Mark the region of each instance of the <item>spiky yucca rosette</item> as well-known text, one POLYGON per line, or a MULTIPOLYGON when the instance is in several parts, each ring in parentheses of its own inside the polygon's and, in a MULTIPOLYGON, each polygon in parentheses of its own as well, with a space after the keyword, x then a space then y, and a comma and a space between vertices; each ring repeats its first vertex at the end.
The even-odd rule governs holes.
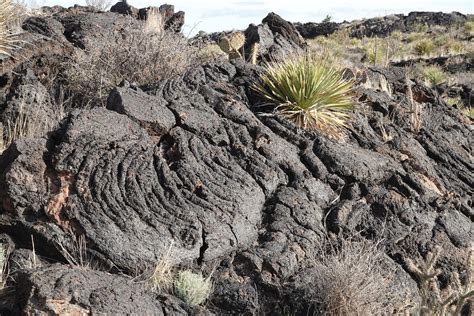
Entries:
POLYGON ((331 66, 328 61, 317 56, 311 55, 296 55, 279 62, 275 61, 267 64, 264 73, 261 77, 262 83, 256 86, 256 90, 260 92, 272 104, 276 105, 275 112, 304 128, 314 128, 330 136, 339 137, 343 127, 347 126, 347 122, 350 117, 350 112, 353 108, 351 93, 353 82, 343 78, 342 72, 331 66))

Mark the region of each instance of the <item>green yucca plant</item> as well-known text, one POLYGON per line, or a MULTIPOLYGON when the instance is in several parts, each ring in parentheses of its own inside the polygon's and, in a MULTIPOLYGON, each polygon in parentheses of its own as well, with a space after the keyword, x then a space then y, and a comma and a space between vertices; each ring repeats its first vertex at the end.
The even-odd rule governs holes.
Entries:
POLYGON ((429 86, 436 86, 441 84, 447 81, 448 77, 447 75, 440 66, 434 65, 430 65, 432 66, 426 66, 422 68, 422 74, 425 80, 425 83, 429 86))
POLYGON ((312 55, 294 55, 281 62, 275 62, 267 63, 266 70, 261 77, 263 83, 254 87, 271 103, 276 105, 275 112, 304 128, 312 128, 317 129, 330 136, 340 136, 342 128, 346 125, 350 115, 349 111, 353 109, 351 93, 353 82, 343 78, 342 72, 333 67, 327 59, 312 55))
POLYGON ((8 23, 16 15, 15 11, 15 7, 11 0, 3 0, 0 4, 0 56, 2 55, 11 56, 11 51, 16 47, 15 44, 18 41, 15 39, 15 35, 11 30, 8 23))

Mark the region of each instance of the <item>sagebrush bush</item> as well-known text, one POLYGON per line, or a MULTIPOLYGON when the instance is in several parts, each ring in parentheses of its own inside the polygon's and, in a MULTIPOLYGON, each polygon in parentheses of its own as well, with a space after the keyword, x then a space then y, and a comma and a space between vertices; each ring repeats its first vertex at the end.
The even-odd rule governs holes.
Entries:
POLYGON ((420 56, 426 56, 431 54, 434 50, 434 48, 435 48, 433 43, 432 40, 428 39, 422 39, 424 40, 420 40, 419 42, 415 44, 414 49, 415 53, 420 56))
POLYGON ((430 86, 434 86, 439 85, 447 81, 448 77, 441 67, 434 65, 430 65, 432 66, 427 66, 423 67, 421 71, 427 85, 430 86))
POLYGON ((212 283, 210 278, 204 278, 201 274, 197 274, 187 270, 178 273, 177 277, 174 283, 175 295, 191 306, 202 304, 210 295, 212 290, 212 283))
POLYGON ((283 61, 275 61, 266 65, 266 69, 261 78, 262 84, 255 87, 270 103, 276 105, 276 113, 292 121, 301 127, 317 129, 326 134, 333 136, 340 136, 341 128, 347 125, 347 121, 351 117, 350 112, 353 108, 351 93, 352 81, 344 79, 341 71, 335 68, 326 61, 312 55, 289 56, 283 61))
POLYGON ((393 314, 394 310, 402 308, 402 298, 397 298, 390 287, 390 283, 394 277, 394 270, 388 267, 384 262, 384 254, 379 245, 365 240, 344 240, 336 241, 327 241, 320 251, 313 270, 317 274, 311 279, 315 281, 311 293, 313 301, 320 315, 388 315, 393 314))
POLYGON ((124 80, 141 85, 155 82, 162 79, 168 79, 183 73, 199 62, 198 49, 189 45, 187 40, 182 34, 160 29, 154 29, 149 25, 159 25, 153 22, 144 24, 141 28, 128 27, 125 33, 115 32, 105 39, 96 42, 94 46, 84 51, 80 51, 74 56, 75 62, 71 68, 70 61, 65 64, 67 88, 74 99, 75 106, 90 107, 105 105, 108 94, 110 90, 124 80))

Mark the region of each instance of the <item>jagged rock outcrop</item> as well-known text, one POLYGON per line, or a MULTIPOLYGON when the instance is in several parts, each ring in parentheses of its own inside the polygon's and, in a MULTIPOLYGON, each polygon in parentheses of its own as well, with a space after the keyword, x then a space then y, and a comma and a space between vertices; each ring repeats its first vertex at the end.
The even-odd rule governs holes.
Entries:
POLYGON ((244 48, 246 59, 250 59, 250 55, 252 51, 252 46, 258 43, 258 60, 268 60, 280 58, 291 52, 297 51, 301 51, 305 44, 304 40, 293 25, 274 13, 270 13, 262 20, 262 24, 258 25, 251 24, 245 31, 246 42, 244 48))
POLYGON ((359 38, 376 36, 380 37, 384 37, 395 31, 408 32, 418 32, 420 27, 440 26, 449 27, 455 25, 460 25, 468 20, 468 16, 457 12, 448 13, 438 12, 412 12, 407 15, 401 14, 395 14, 382 17, 373 18, 349 22, 345 21, 341 23, 328 22, 322 23, 295 23, 295 25, 301 35, 305 38, 312 38, 323 35, 327 36, 340 29, 349 29, 350 36, 359 38))
POLYGON ((110 11, 119 14, 131 16, 137 19, 146 20, 150 11, 151 10, 155 10, 161 14, 163 22, 164 29, 171 29, 177 32, 180 32, 184 24, 185 20, 185 13, 182 11, 175 12, 174 5, 165 4, 158 7, 150 7, 142 8, 138 9, 134 7, 126 2, 120 1, 111 7, 110 11))
POLYGON ((17 296, 21 297, 20 306, 23 313, 32 314, 69 315, 99 314, 118 315, 134 314, 147 315, 164 315, 172 311, 176 315, 188 315, 187 311, 179 307, 179 302, 173 302, 169 300, 160 302, 155 296, 147 291, 145 285, 134 282, 130 277, 111 274, 86 268, 80 268, 58 264, 37 268, 33 274, 26 270, 17 274, 17 296))
POLYGON ((308 39, 314 38, 318 36, 327 36, 337 31, 339 27, 339 23, 333 22, 329 22, 317 23, 309 22, 307 23, 294 23, 296 28, 303 38, 310 38, 308 39))

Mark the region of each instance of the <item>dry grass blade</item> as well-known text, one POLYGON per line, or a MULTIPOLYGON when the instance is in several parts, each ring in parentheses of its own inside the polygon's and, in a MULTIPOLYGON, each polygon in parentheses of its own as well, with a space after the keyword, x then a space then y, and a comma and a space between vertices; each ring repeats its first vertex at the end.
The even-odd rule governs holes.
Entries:
POLYGON ((168 290, 172 288, 173 282, 173 266, 171 257, 173 253, 173 244, 171 244, 167 251, 162 255, 157 263, 153 273, 149 280, 150 287, 152 291, 160 293, 168 290))
POLYGON ((1 243, 0 244, 0 290, 4 288, 5 287, 8 276, 8 251, 7 244, 1 243))
POLYGON ((17 14, 15 8, 15 6, 11 0, 3 0, 0 4, 0 57, 2 55, 12 57, 12 52, 17 46, 18 41, 17 36, 18 34, 14 33, 11 28, 11 24, 14 19, 16 19, 17 14))
POLYGON ((312 55, 297 55, 286 58, 283 62, 273 62, 266 65, 266 72, 261 76, 262 84, 255 87, 270 103, 276 105, 276 113, 294 122, 301 127, 317 129, 330 136, 339 137, 343 127, 347 126, 347 122, 351 116, 350 112, 353 108, 351 93, 353 82, 343 79, 342 72, 334 68, 325 60, 312 55))

